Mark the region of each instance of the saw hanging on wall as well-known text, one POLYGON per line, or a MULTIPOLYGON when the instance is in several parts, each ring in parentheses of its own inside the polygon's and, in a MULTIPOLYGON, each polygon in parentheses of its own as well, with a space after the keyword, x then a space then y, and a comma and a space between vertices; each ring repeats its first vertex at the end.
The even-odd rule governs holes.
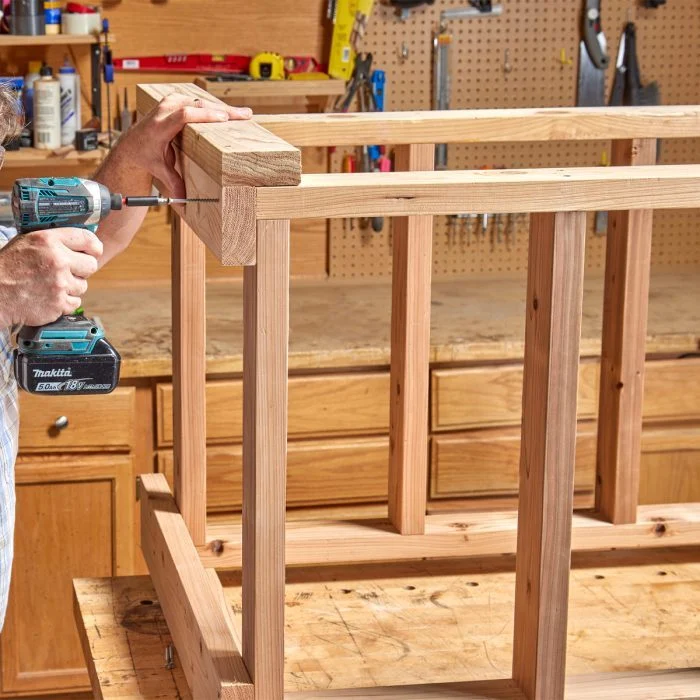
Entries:
POLYGON ((580 55, 577 106, 605 106, 605 73, 610 61, 607 49, 607 41, 602 28, 601 11, 601 0, 585 0, 582 27, 582 39, 580 45, 580 55))

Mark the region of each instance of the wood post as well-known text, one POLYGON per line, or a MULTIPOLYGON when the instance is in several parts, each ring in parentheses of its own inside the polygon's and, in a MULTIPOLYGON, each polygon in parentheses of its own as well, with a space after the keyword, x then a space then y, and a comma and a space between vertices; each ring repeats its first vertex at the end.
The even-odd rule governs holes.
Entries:
POLYGON ((205 246, 188 225, 177 216, 173 214, 172 231, 172 299, 173 417, 174 497, 195 545, 203 545, 206 537, 206 400, 205 395, 206 377, 205 246))
MULTIPOLYGON (((632 523, 636 521, 639 492, 645 349, 648 309, 653 210, 610 211, 607 243, 602 341, 597 460, 596 509, 607 519, 616 524, 632 523)), ((612 165, 652 165, 656 163, 657 143, 655 139, 613 141, 612 165)))
MULTIPOLYGON (((393 226, 393 257, 391 353, 390 438, 389 490, 389 518, 399 533, 406 535, 423 534, 425 529, 428 469, 428 424, 431 278, 433 216, 396 217, 393 226)), ((434 169, 434 144, 396 147, 396 171, 425 171, 434 169)))
POLYGON ((283 696, 285 543, 285 490, 286 468, 288 338, 289 324, 289 249, 290 225, 288 220, 257 222, 257 265, 244 268, 243 304, 244 308, 243 390, 244 398, 243 435, 243 657, 255 687, 255 697, 261 700, 281 700, 283 696))
POLYGON ((576 406, 581 322, 586 220, 584 212, 537 214, 531 217, 528 273, 519 505, 517 544, 513 677, 529 700, 562 700, 564 693, 565 666, 576 428, 576 406))

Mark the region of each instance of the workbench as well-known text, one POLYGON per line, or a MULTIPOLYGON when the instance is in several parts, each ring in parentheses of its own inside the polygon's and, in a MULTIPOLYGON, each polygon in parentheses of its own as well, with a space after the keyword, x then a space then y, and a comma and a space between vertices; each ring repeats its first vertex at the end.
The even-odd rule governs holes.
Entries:
MULTIPOLYGON (((285 689, 289 692, 509 678, 512 647, 514 583, 514 556, 495 561, 478 559, 360 567, 290 570, 287 576, 285 615, 285 689)), ((643 700, 645 671, 697 666, 700 643, 700 549, 575 555, 571 581, 567 672, 588 677, 589 688, 578 677, 567 698, 611 698, 594 690, 603 673, 618 672, 628 681, 638 675, 641 684, 615 699, 643 700)), ((172 641, 149 577, 76 580, 75 584, 76 613, 95 695, 104 700, 193 700, 177 655, 172 669, 165 668, 166 649, 172 641)), ((227 601, 239 626, 241 619, 240 575, 225 572, 221 576, 227 601)), ((685 689, 700 688, 700 671, 687 671, 685 689)))

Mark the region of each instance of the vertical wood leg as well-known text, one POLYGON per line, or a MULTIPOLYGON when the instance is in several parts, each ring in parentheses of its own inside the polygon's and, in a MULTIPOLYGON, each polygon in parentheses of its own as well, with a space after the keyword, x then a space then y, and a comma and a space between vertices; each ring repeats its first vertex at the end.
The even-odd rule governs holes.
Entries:
POLYGON ((285 491, 287 435, 287 387, 289 308, 289 221, 258 221, 257 232, 257 265, 244 268, 243 302, 244 306, 243 518, 243 657, 255 687, 255 697, 261 700, 279 700, 283 697, 285 541, 285 491))
MULTIPOLYGON (((639 494, 645 347, 647 324, 653 211, 648 210, 610 212, 606 257, 597 456, 596 508, 606 518, 615 524, 632 523, 636 521, 639 494)), ((612 165, 652 165, 656 163, 656 139, 613 141, 612 165)))
POLYGON ((562 700, 564 689, 576 426, 576 407, 581 319, 586 220, 584 213, 533 214, 530 231, 520 479, 517 549, 513 677, 529 700, 562 700))
MULTIPOLYGON (((396 217, 393 230, 393 268, 392 293, 389 498, 389 518, 399 533, 406 535, 424 534, 427 494, 428 418, 431 277, 433 216, 396 217)), ((434 145, 424 144, 398 147, 396 151, 396 171, 425 171, 434 169, 434 145)))
POLYGON ((173 373, 174 497, 195 545, 204 545, 206 534, 206 410, 205 387, 206 368, 205 245, 179 216, 174 216, 172 226, 172 299, 173 373))

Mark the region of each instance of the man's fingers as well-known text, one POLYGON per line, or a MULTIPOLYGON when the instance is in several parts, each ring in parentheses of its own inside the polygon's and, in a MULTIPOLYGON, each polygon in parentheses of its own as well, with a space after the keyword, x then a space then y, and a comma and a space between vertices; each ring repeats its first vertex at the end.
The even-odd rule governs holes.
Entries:
POLYGON ((61 228, 53 230, 52 234, 58 236, 60 241, 68 248, 73 251, 82 252, 97 258, 101 257, 103 252, 103 244, 96 235, 91 232, 84 229, 74 228, 61 228))
POLYGON ((66 295, 61 312, 62 315, 69 315, 74 313, 77 309, 81 307, 82 303, 81 297, 73 295, 66 295))
POLYGON ((70 252, 68 260, 69 268, 74 277, 86 279, 97 272, 98 268, 98 262, 92 255, 78 252, 70 252))
POLYGON ((88 287, 88 283, 86 279, 81 278, 74 275, 71 281, 69 289, 67 290, 69 295, 73 297, 80 297, 84 296, 87 291, 88 287))
MULTIPOLYGON (((200 98, 195 98, 191 96, 174 93, 167 97, 160 103, 167 112, 172 112, 184 107, 191 107, 202 112, 206 111, 218 113, 225 112, 229 118, 234 120, 249 119, 252 115, 252 109, 245 107, 241 107, 229 106, 222 103, 200 98)), ((208 118, 202 121, 210 121, 208 118)))

